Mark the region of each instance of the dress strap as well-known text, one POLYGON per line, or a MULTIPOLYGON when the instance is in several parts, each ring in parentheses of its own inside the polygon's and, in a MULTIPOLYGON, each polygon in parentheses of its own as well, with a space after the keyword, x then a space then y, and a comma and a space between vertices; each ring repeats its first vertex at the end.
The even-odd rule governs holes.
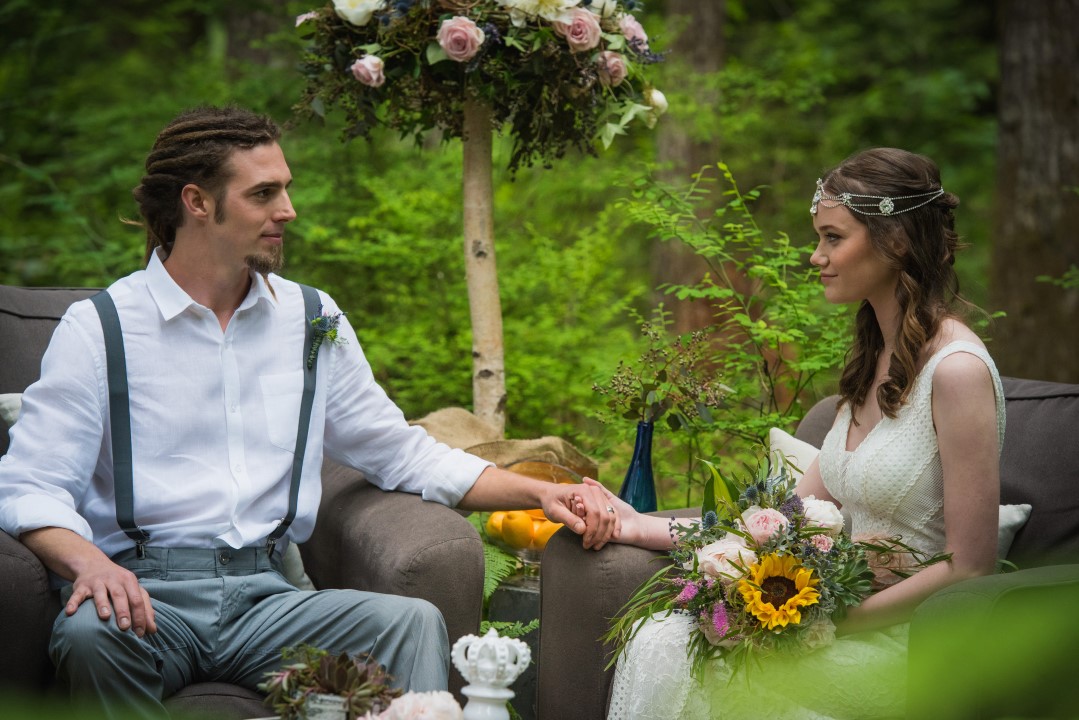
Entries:
POLYGON ((998 433, 998 443, 999 449, 1003 449, 1004 433, 1006 422, 1006 403, 1001 379, 993 359, 985 348, 975 343, 965 340, 957 340, 946 344, 938 350, 927 362, 921 373, 925 378, 927 396, 931 396, 933 375, 938 364, 945 358, 955 353, 964 352, 979 358, 987 367, 990 373, 993 385, 996 404, 998 433))
POLYGON ((118 524, 127 536, 135 542, 138 556, 143 557, 145 544, 150 538, 149 533, 137 525, 134 519, 133 474, 130 409, 125 351, 121 326, 115 304, 108 292, 104 290, 90 298, 99 316, 102 326, 105 344, 113 463, 115 506, 118 524))
POLYGON ((303 344, 302 365, 304 376, 304 383, 294 455, 291 474, 288 511, 267 539, 267 548, 271 555, 278 540, 284 535, 296 516, 303 462, 306 449, 314 398, 318 353, 316 352, 308 364, 309 349, 312 345, 314 330, 312 322, 321 315, 321 303, 317 291, 312 287, 300 284, 304 302, 304 311, 305 339, 303 344))

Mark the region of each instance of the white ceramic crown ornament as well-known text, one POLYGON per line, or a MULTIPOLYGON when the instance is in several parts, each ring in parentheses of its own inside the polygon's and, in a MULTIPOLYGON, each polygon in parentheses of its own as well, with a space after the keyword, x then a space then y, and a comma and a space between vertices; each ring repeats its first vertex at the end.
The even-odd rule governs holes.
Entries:
POLYGON ((507 688, 527 667, 531 660, 531 652, 527 644, 520 640, 501 637, 491 628, 482 638, 471 634, 462 637, 454 643, 451 654, 453 664, 469 683, 461 691, 469 699, 464 709, 464 720, 510 720, 506 704, 515 694, 507 688))

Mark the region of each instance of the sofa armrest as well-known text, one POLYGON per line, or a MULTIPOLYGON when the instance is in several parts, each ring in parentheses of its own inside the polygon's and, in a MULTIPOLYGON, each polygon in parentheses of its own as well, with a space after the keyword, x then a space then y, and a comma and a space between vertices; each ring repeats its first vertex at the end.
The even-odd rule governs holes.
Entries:
MULTIPOLYGON (((424 501, 420 496, 401 492, 387 492, 367 483, 359 472, 327 461, 323 468, 323 496, 312 538, 301 546, 305 570, 317 588, 346 588, 416 597, 431 601, 443 614, 451 645, 462 635, 478 633, 482 610, 484 567, 482 541, 472 524, 458 512, 444 505, 424 501)), ((451 673, 451 690, 458 690, 462 681, 457 673, 451 673)))
MULTIPOLYGON (((541 563, 541 593, 537 712, 540 718, 605 718, 613 669, 605 670, 615 648, 598 639, 609 630, 610 622, 642 583, 660 569, 667 554, 619 544, 609 544, 600 551, 585 550, 578 535, 560 529, 548 542, 541 563)), ((699 516, 699 508, 660 512, 655 515, 686 517, 699 516)))
POLYGON ((910 674, 908 717, 971 718, 1011 716, 1052 717, 1071 715, 1079 701, 1079 688, 1074 681, 1074 650, 1079 641, 1079 617, 1073 610, 1079 606, 1079 565, 1055 565, 965 580, 935 593, 918 607, 911 622, 909 654, 910 674))
POLYGON ((43 689, 49 685, 53 677, 52 666, 48 656, 48 646, 53 624, 60 610, 59 594, 51 590, 47 571, 35 555, 20 542, 6 533, 0 531, 0 616, 3 622, 6 651, 0 654, 0 686, 25 692, 29 688, 43 689))

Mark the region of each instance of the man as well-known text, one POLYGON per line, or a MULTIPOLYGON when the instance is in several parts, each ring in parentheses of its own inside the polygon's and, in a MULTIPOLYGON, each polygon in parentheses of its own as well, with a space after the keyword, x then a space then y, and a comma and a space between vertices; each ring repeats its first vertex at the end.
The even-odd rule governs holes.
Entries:
POLYGON ((113 284, 108 291, 121 328, 129 402, 109 400, 116 387, 105 338, 106 313, 88 300, 75 304, 63 318, 42 361, 42 379, 27 389, 8 453, 0 464, 0 528, 19 538, 66 585, 50 648, 59 675, 77 696, 97 696, 111 716, 134 709, 148 716, 166 716, 161 700, 195 680, 214 679, 253 687, 280 664, 280 647, 306 642, 335 652, 372 653, 407 690, 444 689, 448 674, 448 638, 439 612, 426 601, 345 590, 300 592, 275 572, 284 545, 309 538, 320 498, 319 472, 324 455, 362 471, 372 483, 462 508, 537 507, 582 535, 585 547, 601 547, 617 531, 617 517, 596 487, 539 483, 435 442, 422 429, 411 427, 374 380, 352 328, 326 294, 316 297, 327 320, 336 318, 338 338, 313 342, 301 287, 274 274, 282 265, 285 227, 296 215, 287 193, 291 178, 273 121, 236 108, 201 108, 181 114, 161 132, 146 161, 146 175, 134 192, 148 237, 147 268, 113 284), (124 431, 114 434, 114 406, 130 408, 130 463, 125 461, 124 431), (305 363, 316 379, 311 404, 303 405, 305 363))

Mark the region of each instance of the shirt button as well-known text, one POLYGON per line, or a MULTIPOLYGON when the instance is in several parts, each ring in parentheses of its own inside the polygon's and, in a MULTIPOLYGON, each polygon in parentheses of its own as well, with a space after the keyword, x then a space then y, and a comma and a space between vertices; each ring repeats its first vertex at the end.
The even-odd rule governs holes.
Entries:
POLYGON ((242 466, 238 464, 234 466, 234 472, 238 474, 242 472, 242 466))
POLYGON ((235 404, 233 404, 230 409, 233 413, 237 412, 238 408, 239 407, 235 404))

